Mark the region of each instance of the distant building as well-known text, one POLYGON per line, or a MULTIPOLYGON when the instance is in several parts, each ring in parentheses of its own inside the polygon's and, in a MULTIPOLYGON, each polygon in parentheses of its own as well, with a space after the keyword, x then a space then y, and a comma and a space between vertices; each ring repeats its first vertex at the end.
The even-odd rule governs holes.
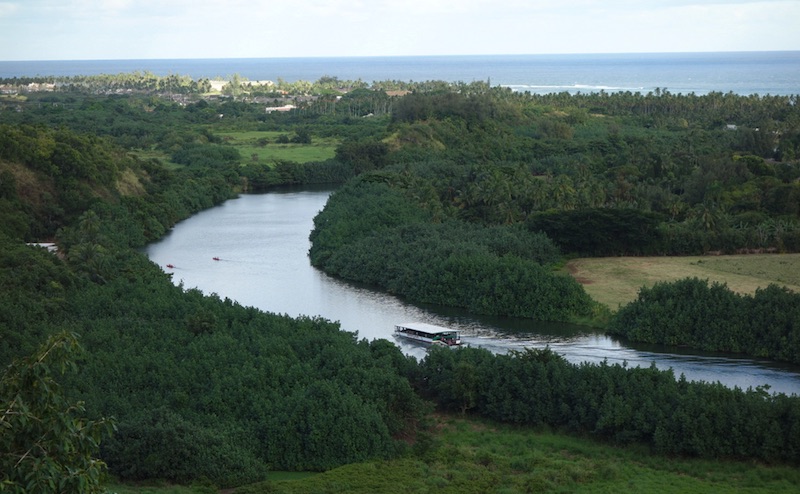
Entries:
POLYGON ((56 254, 58 253, 58 247, 55 243, 51 242, 36 242, 32 243, 28 243, 27 245, 31 246, 40 247, 44 248, 50 252, 56 254))
POLYGON ((276 111, 279 112, 285 112, 290 111, 296 108, 296 106, 291 104, 285 104, 287 105, 276 107, 266 107, 265 111, 267 112, 265 113, 271 113, 276 111))

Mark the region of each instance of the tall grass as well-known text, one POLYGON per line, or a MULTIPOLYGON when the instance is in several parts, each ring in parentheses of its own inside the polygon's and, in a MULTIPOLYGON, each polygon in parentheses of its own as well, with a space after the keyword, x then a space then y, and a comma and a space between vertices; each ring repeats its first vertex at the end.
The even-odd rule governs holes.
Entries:
POLYGON ((592 298, 614 310, 634 300, 642 286, 652 287, 658 281, 674 281, 689 277, 694 277, 727 284, 730 289, 741 294, 753 294, 757 288, 763 288, 774 282, 800 293, 800 254, 762 254, 758 255, 659 257, 584 258, 571 260, 567 265, 570 274, 583 284, 586 291, 592 298))
POLYGON ((584 439, 460 418, 444 417, 436 425, 437 432, 417 442, 413 454, 400 460, 370 462, 345 466, 307 479, 287 481, 273 480, 237 489, 237 494, 284 493, 477 493, 576 492, 707 493, 711 492, 794 493, 800 489, 800 472, 788 466, 770 466, 736 462, 696 460, 655 456, 642 447, 619 448, 584 439))

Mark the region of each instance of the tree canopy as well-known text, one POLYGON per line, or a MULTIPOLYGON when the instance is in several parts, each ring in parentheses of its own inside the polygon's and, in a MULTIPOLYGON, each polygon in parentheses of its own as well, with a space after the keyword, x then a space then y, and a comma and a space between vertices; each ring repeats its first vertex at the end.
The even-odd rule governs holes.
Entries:
POLYGON ((98 490, 104 467, 123 480, 158 478, 181 482, 203 477, 223 488, 263 479, 269 469, 324 470, 350 462, 393 457, 411 451, 404 439, 415 436, 430 400, 443 408, 514 423, 558 428, 621 443, 644 442, 660 453, 798 462, 798 398, 677 379, 671 372, 603 364, 570 365, 550 350, 497 355, 481 350, 433 351, 420 363, 389 342, 360 340, 329 320, 271 314, 176 285, 136 249, 164 235, 178 221, 247 190, 268 190, 279 185, 328 182, 342 185, 314 221, 310 260, 328 273, 388 290, 416 301, 461 307, 479 313, 558 321, 608 321, 613 331, 624 337, 797 361, 797 295, 773 286, 746 298, 697 279, 658 285, 613 315, 590 299, 579 283, 559 270, 566 255, 617 255, 800 251, 800 109, 795 96, 694 95, 619 93, 531 95, 480 83, 373 83, 325 78, 313 83, 258 88, 240 80, 231 97, 202 95, 206 83, 141 74, 60 81, 55 90, 0 100, 0 311, 0 362, 9 367, 2 380, 3 481, 11 490, 98 490), (297 135, 299 147, 311 136, 336 137, 336 156, 322 162, 255 162, 222 136, 232 133, 297 135), (265 112, 263 98, 297 103, 291 112, 265 112), (27 242, 55 241, 56 255, 27 242), (80 363, 76 372, 55 376, 68 362, 80 363), (110 438, 104 418, 113 416, 118 429, 110 438), (78 337, 86 351, 73 358, 78 337), (35 350, 56 333, 45 350, 35 350))

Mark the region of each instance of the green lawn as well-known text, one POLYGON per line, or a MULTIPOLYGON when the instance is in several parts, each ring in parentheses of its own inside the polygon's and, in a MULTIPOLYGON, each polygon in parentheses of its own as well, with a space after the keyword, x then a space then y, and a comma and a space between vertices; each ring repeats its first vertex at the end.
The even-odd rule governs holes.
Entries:
MULTIPOLYGON (((299 144, 291 143, 281 144, 277 143, 279 137, 283 135, 291 139, 295 135, 291 132, 257 131, 234 131, 229 132, 220 132, 216 134, 238 150, 241 156, 242 164, 256 163, 266 165, 271 165, 276 161, 289 161, 301 163, 324 161, 335 157, 335 151, 340 141, 334 138, 324 138, 312 136, 312 144, 299 144)), ((164 152, 153 150, 139 150, 131 152, 144 161, 151 158, 156 158, 162 161, 168 169, 175 169, 183 166, 170 162, 170 156, 164 152)))
POLYGON ((283 160, 301 163, 316 161, 323 161, 334 157, 338 141, 333 138, 323 138, 312 136, 312 144, 281 144, 277 143, 279 136, 284 135, 291 139, 295 135, 290 132, 258 131, 242 131, 240 132, 226 132, 216 133, 224 140, 238 149, 245 163, 256 163, 269 164, 275 160, 283 160))

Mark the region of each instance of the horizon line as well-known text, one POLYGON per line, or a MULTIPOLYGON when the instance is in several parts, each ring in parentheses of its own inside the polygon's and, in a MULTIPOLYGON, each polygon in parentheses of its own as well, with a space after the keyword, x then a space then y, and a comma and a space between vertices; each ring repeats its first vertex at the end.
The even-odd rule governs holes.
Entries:
POLYGON ((644 55, 691 55, 714 54, 746 54, 769 53, 800 53, 800 49, 790 49, 786 50, 722 50, 715 51, 631 52, 593 52, 571 53, 505 53, 483 54, 444 54, 422 55, 357 55, 285 56, 237 57, 169 57, 139 58, 87 58, 65 59, 22 59, 0 60, 0 63, 51 62, 95 62, 118 61, 157 61, 180 60, 276 60, 291 59, 354 59, 387 58, 450 58, 461 57, 465 58, 482 57, 520 57, 593 56, 644 55))

